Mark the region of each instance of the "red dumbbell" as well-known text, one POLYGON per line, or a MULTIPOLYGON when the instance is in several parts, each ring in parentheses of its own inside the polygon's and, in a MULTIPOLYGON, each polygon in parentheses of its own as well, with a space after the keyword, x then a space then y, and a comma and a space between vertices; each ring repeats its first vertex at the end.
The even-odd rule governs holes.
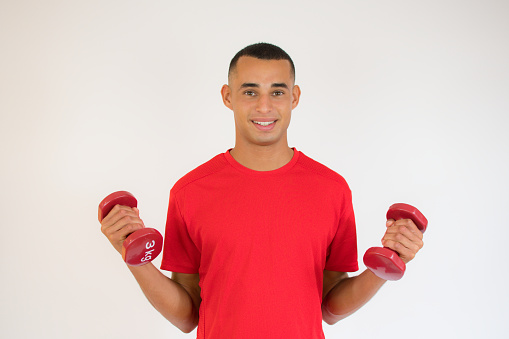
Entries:
MULTIPOLYGON (((374 274, 383 279, 388 280, 398 280, 402 278, 405 272, 406 266, 402 259, 398 255, 398 253, 388 248, 383 247, 373 247, 367 250, 363 258, 364 263, 374 274)), ((392 219, 396 220, 405 219, 410 219, 413 221, 420 231, 424 233, 427 227, 428 221, 418 209, 410 205, 401 203, 391 205, 387 213, 387 219, 392 219)))
MULTIPOLYGON (((150 228, 143 228, 143 229, 133 232, 124 240, 122 248, 122 258, 129 266, 138 266, 146 264, 156 258, 162 250, 163 238, 161 234, 156 229, 150 228)), ((115 205, 122 205, 132 207, 137 207, 137 200, 132 194, 126 191, 120 191, 110 194, 99 203, 98 218, 100 223, 108 214, 115 205)))

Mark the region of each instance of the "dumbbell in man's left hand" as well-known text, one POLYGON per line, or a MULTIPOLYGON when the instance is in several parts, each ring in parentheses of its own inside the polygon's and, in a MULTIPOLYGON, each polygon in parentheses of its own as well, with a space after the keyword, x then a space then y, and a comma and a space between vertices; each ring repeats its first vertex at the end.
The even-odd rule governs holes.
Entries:
POLYGON ((397 220, 389 219, 386 223, 386 231, 382 239, 382 245, 397 252, 405 264, 412 260, 423 246, 423 234, 411 219, 405 219, 397 220))

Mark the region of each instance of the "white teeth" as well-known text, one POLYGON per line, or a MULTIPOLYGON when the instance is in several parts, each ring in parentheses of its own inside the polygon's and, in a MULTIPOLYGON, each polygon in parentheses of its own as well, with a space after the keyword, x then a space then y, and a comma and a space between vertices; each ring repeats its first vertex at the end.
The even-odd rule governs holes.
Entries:
POLYGON ((252 121, 256 124, 258 124, 262 126, 267 126, 275 122, 276 121, 264 122, 252 121))

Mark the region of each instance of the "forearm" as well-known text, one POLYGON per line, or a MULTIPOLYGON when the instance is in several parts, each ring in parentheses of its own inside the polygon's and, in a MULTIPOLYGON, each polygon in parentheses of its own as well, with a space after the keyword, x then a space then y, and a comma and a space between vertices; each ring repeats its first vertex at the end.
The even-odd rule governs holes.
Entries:
POLYGON ((197 326, 199 313, 198 310, 191 297, 184 287, 163 274, 152 264, 150 263, 145 265, 136 267, 128 266, 131 272, 137 281, 148 300, 163 316, 182 331, 186 333, 190 332, 197 326))
POLYGON ((376 276, 370 270, 366 270, 358 276, 343 279, 337 283, 323 299, 322 306, 322 315, 325 322, 331 325, 355 312, 371 299, 386 281, 376 276))

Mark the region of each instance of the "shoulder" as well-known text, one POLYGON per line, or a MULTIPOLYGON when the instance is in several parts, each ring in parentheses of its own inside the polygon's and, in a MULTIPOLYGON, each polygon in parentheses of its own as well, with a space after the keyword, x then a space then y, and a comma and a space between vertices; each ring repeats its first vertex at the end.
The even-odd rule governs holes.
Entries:
POLYGON ((345 188, 349 189, 348 185, 344 177, 339 174, 335 171, 326 166, 319 162, 311 158, 300 152, 298 164, 301 168, 305 170, 309 173, 312 173, 320 177, 324 180, 344 187, 345 188))
POLYGON ((190 184, 199 180, 210 176, 222 170, 229 165, 225 158, 223 153, 217 155, 208 161, 189 172, 181 178, 176 182, 171 190, 174 194, 190 184))

